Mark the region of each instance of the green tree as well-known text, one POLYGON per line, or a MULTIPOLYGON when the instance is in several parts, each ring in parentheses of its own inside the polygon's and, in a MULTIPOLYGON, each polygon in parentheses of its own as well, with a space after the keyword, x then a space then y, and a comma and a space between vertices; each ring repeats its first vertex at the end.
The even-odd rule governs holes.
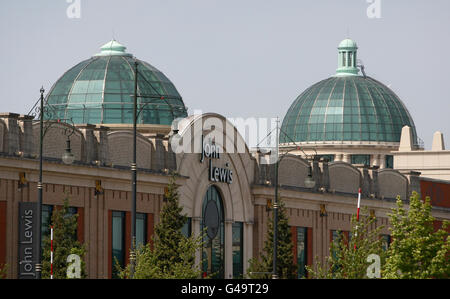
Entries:
MULTIPOLYGON (((53 236, 53 278, 58 279, 67 279, 67 269, 69 265, 67 262, 68 255, 75 254, 80 257, 80 270, 81 278, 85 278, 86 276, 84 257, 86 253, 85 245, 80 243, 77 239, 77 222, 78 214, 71 214, 69 211, 69 200, 67 196, 64 200, 63 206, 54 210, 52 214, 53 236)), ((42 278, 50 278, 50 266, 51 244, 50 236, 45 236, 43 242, 43 251, 42 262, 43 266, 42 273, 42 278)))
MULTIPOLYGON (((360 221, 356 221, 356 216, 352 215, 351 224, 352 229, 349 234, 349 239, 341 232, 339 238, 331 243, 329 256, 326 259, 326 264, 321 264, 316 257, 315 267, 306 266, 310 278, 329 279, 333 278, 340 279, 362 279, 367 278, 367 270, 372 260, 367 261, 368 257, 372 254, 380 256, 380 267, 385 259, 385 253, 382 248, 382 240, 380 237, 380 232, 383 227, 379 226, 374 229, 370 229, 376 225, 376 217, 364 216, 360 218, 360 221)), ((365 207, 361 214, 366 214, 367 210, 365 207)))
MULTIPOLYGON (((296 266, 294 265, 293 252, 293 248, 291 230, 288 224, 288 219, 285 206, 282 200, 279 200, 278 223, 277 246, 277 274, 279 278, 290 279, 295 278, 296 266)), ((273 270, 273 235, 274 231, 273 218, 273 212, 270 218, 269 218, 265 244, 262 252, 259 258, 255 257, 249 260, 248 277, 255 279, 262 279, 271 277, 273 270)))
POLYGON ((0 264, 0 279, 3 279, 7 277, 8 265, 6 264, 0 264))
POLYGON ((449 221, 444 221, 442 228, 436 231, 434 229, 433 223, 435 219, 431 214, 432 207, 428 196, 423 202, 418 193, 414 192, 410 198, 409 207, 408 211, 404 208, 403 203, 400 198, 397 198, 397 206, 390 215, 391 233, 393 240, 388 251, 388 257, 382 272, 384 278, 397 278, 414 279, 437 278, 450 278, 450 269, 449 252, 450 246, 447 232, 445 229, 449 226, 449 221))
MULTIPOLYGON (((179 204, 179 200, 178 187, 176 183, 176 175, 174 172, 170 179, 167 191, 165 197, 165 202, 160 215, 160 221, 155 229, 155 236, 153 239, 153 247, 149 244, 140 248, 136 252, 136 261, 135 270, 133 278, 138 279, 193 279, 201 277, 201 271, 198 265, 195 264, 195 253, 201 248, 202 242, 201 236, 197 237, 187 237, 182 234, 181 229, 187 221, 187 216, 182 214, 182 208, 179 204)), ((126 278, 130 277, 130 264, 124 269, 119 268, 120 278, 126 278)))

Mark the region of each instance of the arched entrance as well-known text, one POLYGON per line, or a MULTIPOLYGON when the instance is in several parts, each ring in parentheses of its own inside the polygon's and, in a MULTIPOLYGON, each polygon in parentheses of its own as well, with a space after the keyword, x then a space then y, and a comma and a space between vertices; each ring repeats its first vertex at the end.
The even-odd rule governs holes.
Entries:
POLYGON ((202 250, 202 270, 204 276, 208 275, 214 278, 224 278, 225 276, 224 269, 225 271, 225 235, 223 202, 222 197, 217 187, 212 184, 208 189, 203 199, 202 210, 201 230, 206 232, 204 239, 203 238, 204 244, 202 250))

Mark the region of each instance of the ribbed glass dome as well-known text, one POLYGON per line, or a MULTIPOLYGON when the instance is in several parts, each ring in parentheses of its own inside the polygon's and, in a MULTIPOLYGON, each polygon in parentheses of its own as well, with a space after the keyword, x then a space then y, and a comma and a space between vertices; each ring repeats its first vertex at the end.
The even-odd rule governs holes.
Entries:
POLYGON ((356 66, 356 42, 353 55, 349 55, 349 51, 344 51, 340 47, 339 67, 337 71, 337 75, 319 82, 305 90, 292 104, 284 118, 281 128, 289 137, 284 134, 280 134, 280 143, 299 142, 340 141, 394 142, 400 141, 402 127, 408 124, 412 129, 414 141, 417 145, 417 137, 414 123, 406 107, 393 91, 383 84, 373 78, 359 75, 355 72, 356 66))
MULTIPOLYGON (((53 112, 52 119, 71 119, 76 124, 133 124, 133 99, 135 83, 134 64, 135 58, 130 54, 125 52, 125 47, 114 40, 102 46, 102 52, 78 64, 69 70, 54 84, 47 97, 49 111, 53 112)), ((138 110, 142 110, 138 118, 137 124, 157 124, 170 125, 175 118, 187 116, 187 112, 181 97, 173 84, 163 73, 144 61, 138 60, 138 110)))

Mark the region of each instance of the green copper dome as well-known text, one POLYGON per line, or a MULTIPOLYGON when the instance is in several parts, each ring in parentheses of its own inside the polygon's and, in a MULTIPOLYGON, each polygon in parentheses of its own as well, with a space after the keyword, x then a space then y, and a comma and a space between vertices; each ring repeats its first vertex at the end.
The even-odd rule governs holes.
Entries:
MULTIPOLYGON (((47 97, 49 111, 53 112, 51 119, 71 119, 76 124, 133 124, 133 100, 135 80, 134 69, 135 58, 130 54, 125 52, 126 48, 116 41, 111 41, 101 47, 101 52, 91 58, 81 62, 66 72, 52 87, 47 97)), ((175 118, 187 116, 187 112, 181 97, 172 82, 160 71, 144 61, 136 60, 138 64, 138 109, 142 110, 138 117, 137 124, 155 124, 170 125, 175 118)))
POLYGON ((280 143, 299 142, 346 141, 383 142, 399 142, 403 125, 409 125, 412 129, 414 141, 417 145, 417 137, 414 122, 405 106, 395 93, 386 86, 373 78, 359 75, 354 73, 356 57, 356 44, 345 41, 345 45, 349 45, 349 50, 353 52, 352 59, 348 59, 348 52, 343 51, 342 42, 339 48, 339 67, 336 75, 315 84, 304 91, 292 104, 284 118, 281 129, 290 137, 280 134, 280 143), (345 59, 341 58, 345 55, 345 59))
POLYGON ((347 39, 342 40, 338 47, 339 49, 346 48, 353 49, 357 49, 357 45, 355 41, 352 40, 347 38, 347 39))

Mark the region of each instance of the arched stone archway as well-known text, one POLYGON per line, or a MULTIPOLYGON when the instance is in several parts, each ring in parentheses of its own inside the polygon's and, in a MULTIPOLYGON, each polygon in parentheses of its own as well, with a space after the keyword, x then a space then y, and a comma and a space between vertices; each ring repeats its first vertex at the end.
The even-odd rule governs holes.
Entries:
MULTIPOLYGON (((180 188, 180 203, 188 217, 192 217, 192 230, 193 234, 199 234, 201 230, 203 198, 212 184, 218 189, 222 197, 224 209, 225 242, 224 246, 225 252, 225 265, 224 278, 232 278, 233 272, 233 251, 232 244, 233 224, 238 224, 242 226, 243 239, 245 243, 242 255, 244 261, 248 261, 252 256, 254 210, 251 192, 251 185, 254 179, 254 173, 255 161, 235 127, 222 116, 217 114, 210 113, 197 116, 192 116, 182 120, 183 126, 180 131, 180 136, 184 138, 181 143, 188 150, 181 152, 176 152, 177 170, 180 175, 188 177, 186 181, 180 188), (222 136, 214 140, 215 144, 221 149, 219 154, 212 158, 204 157, 202 162, 203 136, 212 136, 222 136), (223 172, 232 172, 232 181, 219 179, 217 182, 211 179, 211 168, 216 168, 223 172), (211 134, 212 130, 216 133, 211 134)), ((247 267, 246 262, 244 262, 243 273, 247 267)), ((200 261, 200 254, 197 259, 200 261)), ((205 142, 210 142, 207 138, 205 142)))

